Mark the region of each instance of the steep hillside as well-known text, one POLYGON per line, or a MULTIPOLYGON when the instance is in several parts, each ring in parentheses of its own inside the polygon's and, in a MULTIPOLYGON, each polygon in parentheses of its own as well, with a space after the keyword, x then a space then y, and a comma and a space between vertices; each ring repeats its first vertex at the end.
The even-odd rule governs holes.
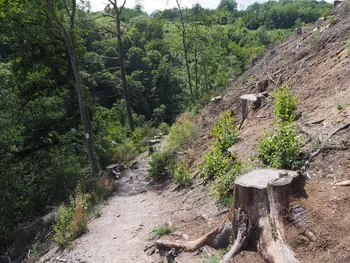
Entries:
MULTIPOLYGON (((350 197, 349 188, 340 186, 336 187, 332 183, 350 179, 350 135, 349 128, 340 131, 330 136, 334 131, 343 126, 350 123, 350 84, 349 80, 350 70, 350 20, 348 8, 345 3, 330 13, 326 19, 321 21, 313 28, 304 29, 301 35, 296 34, 274 48, 270 51, 259 61, 231 84, 230 89, 223 94, 220 101, 209 104, 197 117, 195 121, 201 133, 198 140, 187 151, 193 164, 200 163, 204 154, 210 145, 210 131, 216 119, 223 110, 227 109, 234 114, 238 123, 241 118, 240 102, 239 95, 253 93, 257 82, 265 80, 269 81, 267 92, 271 93, 276 90, 282 85, 288 85, 298 99, 298 122, 300 131, 306 138, 303 149, 307 156, 321 148, 319 153, 306 168, 306 173, 312 178, 307 181, 306 190, 309 197, 302 202, 309 212, 309 224, 307 228, 316 233, 318 239, 314 242, 310 242, 292 228, 287 231, 288 240, 296 253, 297 258, 304 262, 350 262, 350 256, 349 235, 346 230, 350 225, 350 197)), ((250 109, 248 117, 240 132, 240 140, 231 149, 244 161, 250 163, 250 167, 257 167, 253 161, 260 138, 265 131, 273 128, 273 115, 272 98, 268 98, 262 108, 255 111, 250 109)), ((254 262, 249 258, 243 258, 241 262, 254 262)))

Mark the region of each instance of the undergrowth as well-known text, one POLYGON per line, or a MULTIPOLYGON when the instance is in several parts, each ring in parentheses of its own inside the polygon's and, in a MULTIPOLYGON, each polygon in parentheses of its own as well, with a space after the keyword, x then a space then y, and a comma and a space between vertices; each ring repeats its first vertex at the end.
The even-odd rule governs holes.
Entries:
POLYGON ((298 136, 298 126, 294 123, 285 122, 276 124, 275 130, 273 132, 267 133, 260 139, 258 150, 258 158, 262 161, 264 165, 275 168, 288 169, 299 169, 302 163, 301 160, 301 137, 298 136))
POLYGON ((296 96, 292 94, 287 86, 284 86, 276 93, 275 98, 274 107, 276 119, 274 131, 265 133, 260 139, 259 145, 257 153, 259 159, 262 161, 263 165, 275 168, 286 169, 296 169, 300 168, 302 164, 301 152, 301 143, 304 137, 298 135, 298 126, 294 121, 296 116, 297 102, 296 96))
POLYGON ((291 94, 290 90, 288 86, 282 86, 274 95, 275 100, 274 105, 274 112, 279 121, 284 122, 290 122, 295 120, 296 116, 297 104, 297 100, 296 96, 292 93, 291 94))
POLYGON ((56 222, 53 226, 55 233, 53 239, 59 246, 64 248, 68 246, 70 243, 72 241, 88 230, 87 225, 88 199, 88 195, 83 193, 80 186, 78 185, 75 198, 71 198, 70 207, 63 204, 59 208, 57 217, 56 222))
POLYGON ((182 151, 188 147, 191 143, 198 135, 197 129, 193 123, 189 120, 184 117, 178 119, 176 123, 171 127, 168 135, 166 143, 161 151, 154 154, 153 155, 149 164, 150 165, 148 179, 151 180, 157 180, 172 173, 175 182, 184 185, 188 185, 191 178, 188 168, 186 168, 184 164, 179 163, 179 160, 176 160, 177 153, 182 151))
POLYGON ((180 161, 178 161, 173 170, 172 174, 174 181, 178 184, 182 186, 187 186, 190 184, 192 176, 191 175, 188 164, 180 161))
POLYGON ((152 232, 154 235, 158 236, 162 236, 170 234, 171 232, 172 231, 170 226, 166 225, 165 225, 163 226, 162 226, 158 228, 153 229, 152 232))
POLYGON ((234 122, 234 119, 229 111, 224 111, 219 119, 214 126, 211 135, 216 139, 213 145, 215 147, 207 153, 201 168, 201 176, 205 182, 212 181, 211 185, 212 195, 221 200, 223 200, 232 189, 235 178, 244 172, 244 164, 237 158, 235 154, 229 152, 228 149, 238 140, 238 129, 234 122))

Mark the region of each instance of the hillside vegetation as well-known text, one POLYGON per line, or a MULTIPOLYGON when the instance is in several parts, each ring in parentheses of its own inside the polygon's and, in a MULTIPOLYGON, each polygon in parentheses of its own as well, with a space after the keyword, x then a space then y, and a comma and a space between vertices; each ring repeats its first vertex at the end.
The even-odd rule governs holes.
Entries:
MULTIPOLYGON (((328 13, 331 6, 325 2, 298 0, 269 1, 263 4, 255 4, 242 11, 237 10, 237 4, 231 0, 223 0, 215 10, 204 9, 198 3, 190 9, 180 8, 156 12, 149 17, 138 5, 134 9, 120 8, 120 1, 115 9, 111 4, 102 12, 90 12, 89 1, 21 1, 11 0, 0 3, 0 134, 0 247, 4 248, 11 244, 15 228, 49 211, 51 207, 69 199, 78 185, 88 189, 107 165, 119 161, 127 162, 145 149, 148 139, 168 127, 165 123, 172 124, 179 115, 186 110, 190 112, 188 120, 193 119, 214 95, 225 90, 231 81, 237 78, 271 47, 292 34, 294 29, 311 22, 328 13), (116 26, 121 19, 121 27, 116 26)), ((236 134, 229 134, 228 140, 224 129, 212 135, 219 141, 212 153, 225 155, 227 150, 236 134)), ((172 168, 179 183, 185 185, 189 179, 180 177, 187 172, 189 163, 180 163, 172 168)), ((217 185, 217 195, 221 197, 226 195, 227 182, 218 175, 223 181, 217 185)), ((242 165, 237 159, 237 166, 227 168, 235 175, 242 165)), ((193 131, 189 140, 200 138, 193 131)), ((169 132, 175 135, 176 124, 169 132)), ((253 81, 253 74, 244 80, 253 81)))

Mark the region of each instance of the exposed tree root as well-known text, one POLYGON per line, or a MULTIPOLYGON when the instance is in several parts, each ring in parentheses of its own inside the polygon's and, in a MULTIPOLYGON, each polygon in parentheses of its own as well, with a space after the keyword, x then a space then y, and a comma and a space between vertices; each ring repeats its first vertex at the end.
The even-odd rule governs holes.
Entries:
POLYGON ((195 241, 183 242, 176 242, 165 240, 158 240, 156 243, 158 247, 172 249, 182 249, 186 251, 193 251, 205 245, 208 245, 215 248, 221 248, 227 246, 231 236, 233 237, 234 241, 229 252, 222 259, 221 263, 226 263, 250 242, 258 244, 259 250, 266 261, 274 263, 297 263, 299 262, 295 257, 293 252, 287 244, 284 239, 283 219, 289 206, 289 199, 298 197, 305 196, 304 186, 305 180, 302 176, 297 173, 292 171, 268 169, 263 169, 254 171, 240 177, 235 181, 234 196, 234 202, 228 214, 222 223, 210 232, 195 241), (252 240, 253 237, 258 240, 252 240))

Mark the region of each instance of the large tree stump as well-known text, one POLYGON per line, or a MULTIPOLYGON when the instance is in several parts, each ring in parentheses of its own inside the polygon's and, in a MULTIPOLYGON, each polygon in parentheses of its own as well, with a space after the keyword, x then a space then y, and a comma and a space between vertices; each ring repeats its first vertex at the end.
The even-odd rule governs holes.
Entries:
POLYGON ((292 251, 286 243, 284 239, 283 220, 288 212, 290 199, 296 197, 304 196, 304 178, 296 172, 283 170, 271 169, 254 170, 236 179, 234 186, 234 202, 232 207, 234 216, 232 221, 235 237, 235 241, 229 253, 223 258, 222 262, 226 262, 244 246, 249 240, 249 231, 256 231, 258 238, 259 250, 267 262, 286 263, 294 263, 298 262, 292 251))
POLYGON ((284 239, 283 220, 288 215, 290 201, 306 195, 304 189, 305 179, 296 172, 292 171, 272 169, 261 169, 246 174, 235 180, 234 187, 234 201, 230 210, 223 222, 210 232, 198 239, 194 241, 181 242, 165 240, 158 240, 156 243, 159 248, 171 248, 182 249, 188 251, 193 251, 205 245, 216 247, 221 247, 227 243, 227 233, 233 236, 234 241, 230 250, 223 258, 221 263, 227 263, 229 260, 249 243, 258 245, 258 251, 262 254, 266 261, 274 263, 295 263, 299 262, 295 257, 292 251, 286 243, 284 239), (232 222, 232 228, 228 227, 229 222, 232 222))

